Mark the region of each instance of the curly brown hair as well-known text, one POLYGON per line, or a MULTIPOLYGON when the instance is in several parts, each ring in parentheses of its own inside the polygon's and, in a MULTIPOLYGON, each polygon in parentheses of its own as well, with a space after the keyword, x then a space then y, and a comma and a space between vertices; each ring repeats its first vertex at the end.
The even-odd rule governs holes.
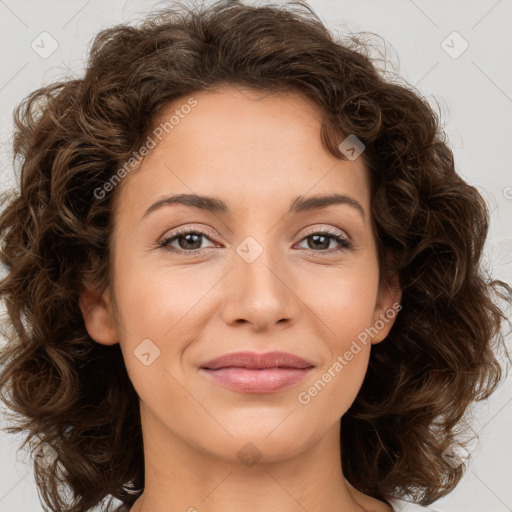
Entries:
POLYGON ((321 130, 321 142, 337 159, 347 159, 337 146, 350 133, 365 143, 364 161, 370 171, 372 216, 376 229, 381 269, 398 273, 403 307, 385 342, 373 346, 364 383, 342 422, 342 465, 346 478, 356 489, 382 500, 409 495, 425 506, 453 490, 464 473, 464 464, 453 468, 440 456, 455 441, 471 402, 487 398, 499 384, 503 373, 494 349, 505 346, 501 327, 506 317, 500 301, 509 302, 512 290, 504 282, 492 280, 480 264, 490 216, 482 196, 456 173, 452 154, 436 113, 422 96, 398 77, 388 78, 377 66, 361 33, 336 39, 304 1, 284 5, 247 6, 236 0, 222 0, 208 7, 179 3, 154 12, 137 26, 120 25, 103 30, 93 40, 84 78, 58 80, 31 93, 14 109, 14 159, 21 162, 19 190, 4 197, 0 219, 1 261, 7 271, 0 284, 0 298, 5 301, 8 320, 3 324, 7 343, 1 354, 0 392, 16 423, 6 430, 27 433, 26 441, 34 450, 43 442, 58 455, 50 465, 33 464, 37 484, 46 505, 52 510, 81 512, 116 498, 130 506, 144 490, 143 449, 138 397, 128 377, 119 345, 107 346, 95 342, 87 333, 78 298, 88 282, 105 291, 111 282, 112 211, 119 187, 99 198, 97 192, 146 140, 156 114, 173 99, 226 84, 270 92, 287 91, 302 92, 323 108, 324 118, 321 130), (383 258, 388 249, 394 254, 393 262, 383 258), (71 497, 65 499, 62 486, 71 491, 71 497))

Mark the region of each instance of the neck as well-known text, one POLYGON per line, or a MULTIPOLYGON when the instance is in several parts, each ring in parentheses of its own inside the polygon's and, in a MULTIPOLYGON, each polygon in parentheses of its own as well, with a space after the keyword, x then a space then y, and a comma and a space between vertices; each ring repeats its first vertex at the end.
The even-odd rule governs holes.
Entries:
POLYGON ((136 502, 130 512, 167 512, 171 506, 173 510, 196 512, 206 509, 210 512, 249 512, 275 510, 282 512, 296 512, 299 507, 305 510, 316 510, 354 512, 380 509, 376 508, 364 509, 360 499, 363 495, 354 490, 343 477, 340 454, 340 422, 336 422, 328 432, 304 452, 297 453, 284 460, 251 463, 249 455, 251 451, 247 444, 237 454, 246 452, 245 462, 241 462, 236 453, 220 458, 186 444, 167 429, 151 415, 143 415, 143 433, 145 457, 145 488, 143 494, 136 502))

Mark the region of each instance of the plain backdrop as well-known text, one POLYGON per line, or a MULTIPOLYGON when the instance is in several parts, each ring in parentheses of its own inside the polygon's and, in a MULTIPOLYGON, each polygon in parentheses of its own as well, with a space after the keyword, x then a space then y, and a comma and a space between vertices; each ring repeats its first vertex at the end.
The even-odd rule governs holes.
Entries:
MULTIPOLYGON (((337 34, 362 31, 375 33, 386 41, 390 69, 394 69, 433 104, 435 98, 440 106, 443 124, 455 156, 457 170, 467 181, 476 186, 488 201, 492 212, 492 221, 486 259, 496 277, 512 283, 512 66, 512 0, 388 0, 310 0, 309 4, 337 34)), ((10 151, 13 109, 29 92, 63 76, 69 77, 81 75, 91 40, 99 30, 123 22, 135 22, 153 7, 165 4, 141 0, 114 0, 107 2, 96 0, 20 0, 0 0, 0 191, 15 186, 10 151)), ((468 470, 456 490, 431 506, 437 510, 448 512, 512 512, 512 442, 512 380, 510 376, 489 400, 476 406, 472 426, 480 441, 472 448, 468 470)), ((42 512, 27 454, 16 449, 21 438, 0 432, 0 512, 42 512)), ((0 428, 6 426, 2 415, 0 428)))

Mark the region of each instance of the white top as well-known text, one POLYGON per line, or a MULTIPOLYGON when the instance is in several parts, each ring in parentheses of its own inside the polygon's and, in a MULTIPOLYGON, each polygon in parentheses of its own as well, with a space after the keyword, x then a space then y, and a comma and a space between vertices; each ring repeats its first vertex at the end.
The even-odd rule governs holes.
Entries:
POLYGON ((394 498, 388 500, 393 508, 394 512, 442 512, 437 509, 429 507, 429 508, 410 502, 400 499, 394 498))

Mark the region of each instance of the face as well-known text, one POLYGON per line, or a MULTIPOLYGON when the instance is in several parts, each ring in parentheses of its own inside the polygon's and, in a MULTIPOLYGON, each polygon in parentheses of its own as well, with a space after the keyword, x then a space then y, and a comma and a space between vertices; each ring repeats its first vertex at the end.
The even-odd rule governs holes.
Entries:
MULTIPOLYGON (((251 441, 268 461, 290 456, 321 439, 353 403, 365 376, 372 343, 383 341, 392 325, 398 293, 379 284, 379 268, 370 212, 369 176, 361 158, 344 162, 330 155, 320 142, 321 110, 299 94, 267 95, 227 88, 193 95, 197 103, 150 152, 140 167, 119 185, 113 243, 113 286, 99 299, 84 294, 81 304, 89 334, 101 344, 120 343, 129 376, 140 398, 143 421, 152 422, 181 443, 223 459, 236 460, 240 447, 251 441), (204 368, 213 358, 242 351, 261 353, 281 351, 306 360, 308 369, 224 369, 224 373, 204 368), (198 201, 172 202, 167 198, 185 193, 215 199, 198 201), (336 202, 311 201, 315 196, 339 196, 336 202), (116 311, 112 309, 111 296, 116 298, 116 311)), ((155 127, 187 102, 188 98, 170 104, 155 122, 155 127)))

